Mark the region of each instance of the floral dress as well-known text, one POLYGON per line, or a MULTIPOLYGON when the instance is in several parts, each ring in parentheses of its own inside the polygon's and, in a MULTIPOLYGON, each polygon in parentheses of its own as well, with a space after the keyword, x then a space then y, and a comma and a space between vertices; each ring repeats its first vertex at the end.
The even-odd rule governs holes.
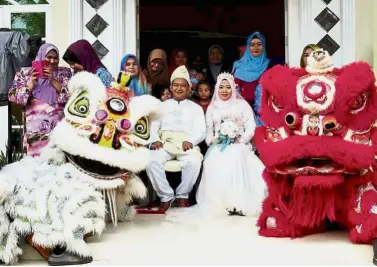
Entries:
POLYGON ((58 82, 62 84, 61 92, 58 97, 57 104, 53 106, 33 97, 29 90, 27 88, 27 83, 30 78, 29 71, 30 73, 30 68, 24 68, 17 72, 16 74, 8 95, 10 102, 21 105, 25 109, 26 127, 26 131, 23 138, 24 149, 26 149, 28 155, 33 156, 40 156, 40 150, 47 145, 49 139, 49 135, 56 125, 64 117, 64 106, 67 102, 69 97, 67 87, 68 82, 71 76, 71 72, 69 68, 59 67, 55 70, 53 75, 58 82))
POLYGON ((96 74, 101 80, 104 85, 108 88, 110 87, 113 80, 112 75, 104 68, 101 67, 97 69, 96 74))

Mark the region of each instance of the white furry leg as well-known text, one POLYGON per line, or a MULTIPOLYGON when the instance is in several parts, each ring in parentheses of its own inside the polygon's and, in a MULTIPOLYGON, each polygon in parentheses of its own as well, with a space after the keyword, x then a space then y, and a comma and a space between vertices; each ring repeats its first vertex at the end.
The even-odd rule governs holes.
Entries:
POLYGON ((2 205, 6 199, 13 190, 13 186, 12 188, 9 183, 4 179, 0 178, 1 183, 0 186, 0 205, 2 205))
POLYGON ((18 246, 18 242, 19 236, 18 238, 17 232, 13 224, 9 220, 8 215, 7 215, 3 206, 0 206, 0 260, 4 262, 5 264, 9 264, 13 265, 18 262, 18 256, 22 254, 22 250, 18 246))
POLYGON ((147 189, 144 184, 139 177, 133 174, 130 178, 126 180, 124 185, 116 189, 111 188, 105 189, 98 189, 104 197, 107 206, 107 210, 106 221, 111 222, 116 226, 118 221, 123 222, 132 221, 136 213, 135 208, 130 206, 134 198, 145 198, 147 195, 147 189))
POLYGON ((136 213, 136 211, 134 207, 133 206, 129 206, 125 205, 121 206, 119 205, 117 210, 118 216, 118 221, 123 222, 129 222, 134 220, 136 213))
POLYGON ((135 198, 139 198, 141 199, 147 196, 147 189, 142 181, 138 176, 134 174, 134 175, 127 180, 124 189, 124 198, 125 204, 127 204, 131 203, 132 199, 135 198))
POLYGON ((120 189, 117 194, 116 199, 117 212, 118 216, 118 221, 122 222, 126 222, 131 221, 134 219, 136 212, 135 208, 129 205, 135 197, 140 199, 145 198, 147 194, 147 190, 144 184, 138 176, 134 175, 129 179, 127 181, 125 187, 120 189))

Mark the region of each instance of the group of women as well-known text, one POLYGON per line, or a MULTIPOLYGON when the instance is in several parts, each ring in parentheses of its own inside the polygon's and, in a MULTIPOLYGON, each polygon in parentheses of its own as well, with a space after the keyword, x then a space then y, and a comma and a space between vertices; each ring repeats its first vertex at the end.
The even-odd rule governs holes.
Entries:
MULTIPOLYGON (((246 160, 250 160, 251 141, 255 127, 255 120, 257 125, 262 124, 258 116, 261 89, 259 83, 260 76, 268 69, 277 64, 274 60, 268 58, 266 54, 266 40, 258 31, 248 37, 246 48, 241 50, 241 58, 233 64, 233 69, 229 69, 224 63, 224 52, 220 46, 216 45, 211 47, 208 54, 209 61, 202 74, 195 70, 189 70, 191 80, 196 89, 197 97, 197 102, 207 114, 207 145, 211 146, 217 134, 222 116, 229 116, 235 120, 241 121, 244 132, 240 134, 235 146, 227 150, 226 154, 221 153, 217 150, 211 150, 212 156, 204 165, 204 174, 206 178, 199 189, 198 196, 198 202, 208 202, 209 198, 215 201, 221 201, 213 196, 213 185, 217 185, 221 198, 236 201, 243 211, 250 210, 247 200, 254 189, 251 182, 250 171, 247 167, 246 160), (212 166, 218 166, 219 162, 230 165, 229 172, 225 177, 221 171, 215 175, 205 175, 212 166), (223 184, 210 179, 218 176, 224 177, 223 184), (220 76, 220 74, 228 71, 232 74, 220 76), (233 184, 236 188, 232 191, 228 184, 233 184), (219 80, 219 76, 225 79, 219 80), (224 99, 224 95, 230 96, 224 99)), ((15 76, 14 81, 9 91, 9 100, 24 107, 26 122, 26 131, 24 135, 24 145, 28 155, 38 156, 41 150, 48 142, 49 134, 63 117, 64 106, 70 96, 67 86, 73 72, 68 68, 59 66, 60 55, 56 46, 48 43, 41 46, 35 61, 49 61, 43 69, 44 75, 40 76, 35 68, 22 68, 15 76)), ((142 70, 137 57, 133 55, 126 55, 121 59, 120 70, 129 73, 133 78, 129 87, 130 97, 146 94, 151 94, 155 88, 162 88, 158 96, 163 100, 169 98, 169 82, 171 73, 178 67, 183 65, 188 66, 187 53, 183 50, 175 50, 168 65, 166 52, 161 49, 155 49, 149 55, 146 69, 142 70)), ((62 57, 75 73, 82 71, 86 71, 97 75, 108 88, 113 80, 112 75, 102 63, 90 43, 85 40, 79 40, 69 46, 62 57)), ((319 49, 314 45, 308 45, 304 49, 301 60, 301 67, 305 67, 307 57, 312 50, 319 49)), ((255 162, 259 175, 262 167, 255 162)))

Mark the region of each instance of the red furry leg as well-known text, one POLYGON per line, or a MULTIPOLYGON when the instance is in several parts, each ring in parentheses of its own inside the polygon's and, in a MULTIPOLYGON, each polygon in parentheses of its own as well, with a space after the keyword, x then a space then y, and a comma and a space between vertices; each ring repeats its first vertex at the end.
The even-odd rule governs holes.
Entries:
POLYGON ((278 177, 283 179, 277 180, 268 173, 264 172, 264 177, 268 185, 269 193, 263 204, 262 211, 257 224, 260 227, 259 234, 266 237, 289 237, 294 238, 321 232, 325 231, 323 225, 317 227, 309 228, 302 227, 294 223, 288 219, 287 214, 289 212, 287 209, 287 205, 281 200, 282 194, 285 195, 289 194, 289 185, 286 178, 278 177))
POLYGON ((349 235, 350 240, 355 243, 362 243, 371 244, 373 240, 377 238, 377 192, 375 188, 372 183, 368 183, 358 187, 354 192, 350 205, 348 205, 348 213, 347 211, 348 219, 348 225, 350 230, 349 235))

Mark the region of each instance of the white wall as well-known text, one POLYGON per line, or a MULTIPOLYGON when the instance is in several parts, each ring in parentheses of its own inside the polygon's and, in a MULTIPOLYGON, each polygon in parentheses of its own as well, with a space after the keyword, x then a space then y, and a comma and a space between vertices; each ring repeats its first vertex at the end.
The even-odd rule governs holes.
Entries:
POLYGON ((93 44, 97 39, 110 51, 102 60, 105 66, 107 66, 112 73, 113 71, 112 61, 113 51, 112 47, 114 40, 113 35, 113 31, 114 25, 112 19, 113 19, 113 15, 112 0, 106 2, 103 6, 99 8, 98 13, 109 25, 97 38, 87 29, 85 25, 89 22, 96 13, 96 11, 85 1, 83 1, 83 39, 89 40, 88 41, 93 44))
POLYGON ((303 49, 306 45, 312 43, 317 44, 327 33, 340 45, 340 49, 333 55, 333 61, 336 66, 341 66, 354 60, 355 56, 354 49, 354 15, 353 13, 354 9, 353 4, 355 0, 332 0, 330 4, 327 7, 337 15, 341 19, 328 33, 320 27, 314 19, 319 15, 326 5, 323 1, 317 0, 288 0, 288 62, 290 66, 299 66, 300 57, 303 49))
MULTIPOLYGON (((68 22, 70 9, 69 8, 69 1, 65 0, 56 0, 52 2, 52 17, 53 31, 52 38, 51 42, 59 48, 61 58, 70 43, 70 27, 68 22)), ((61 59, 60 64, 66 66, 68 65, 61 59)))
POLYGON ((377 27, 373 22, 374 4, 377 0, 357 0, 355 3, 355 27, 356 31, 355 38, 355 48, 356 46, 355 54, 356 60, 361 60, 366 61, 371 64, 373 64, 373 29, 377 27))
POLYGON ((110 51, 102 60, 111 73, 115 76, 118 75, 121 58, 127 53, 136 53, 136 41, 137 37, 136 28, 136 6, 137 0, 110 0, 97 10, 98 14, 110 25, 96 38, 85 26, 96 13, 96 12, 85 0, 69 0, 70 10, 70 21, 69 25, 70 29, 70 43, 83 38, 92 43, 97 39, 110 51))

